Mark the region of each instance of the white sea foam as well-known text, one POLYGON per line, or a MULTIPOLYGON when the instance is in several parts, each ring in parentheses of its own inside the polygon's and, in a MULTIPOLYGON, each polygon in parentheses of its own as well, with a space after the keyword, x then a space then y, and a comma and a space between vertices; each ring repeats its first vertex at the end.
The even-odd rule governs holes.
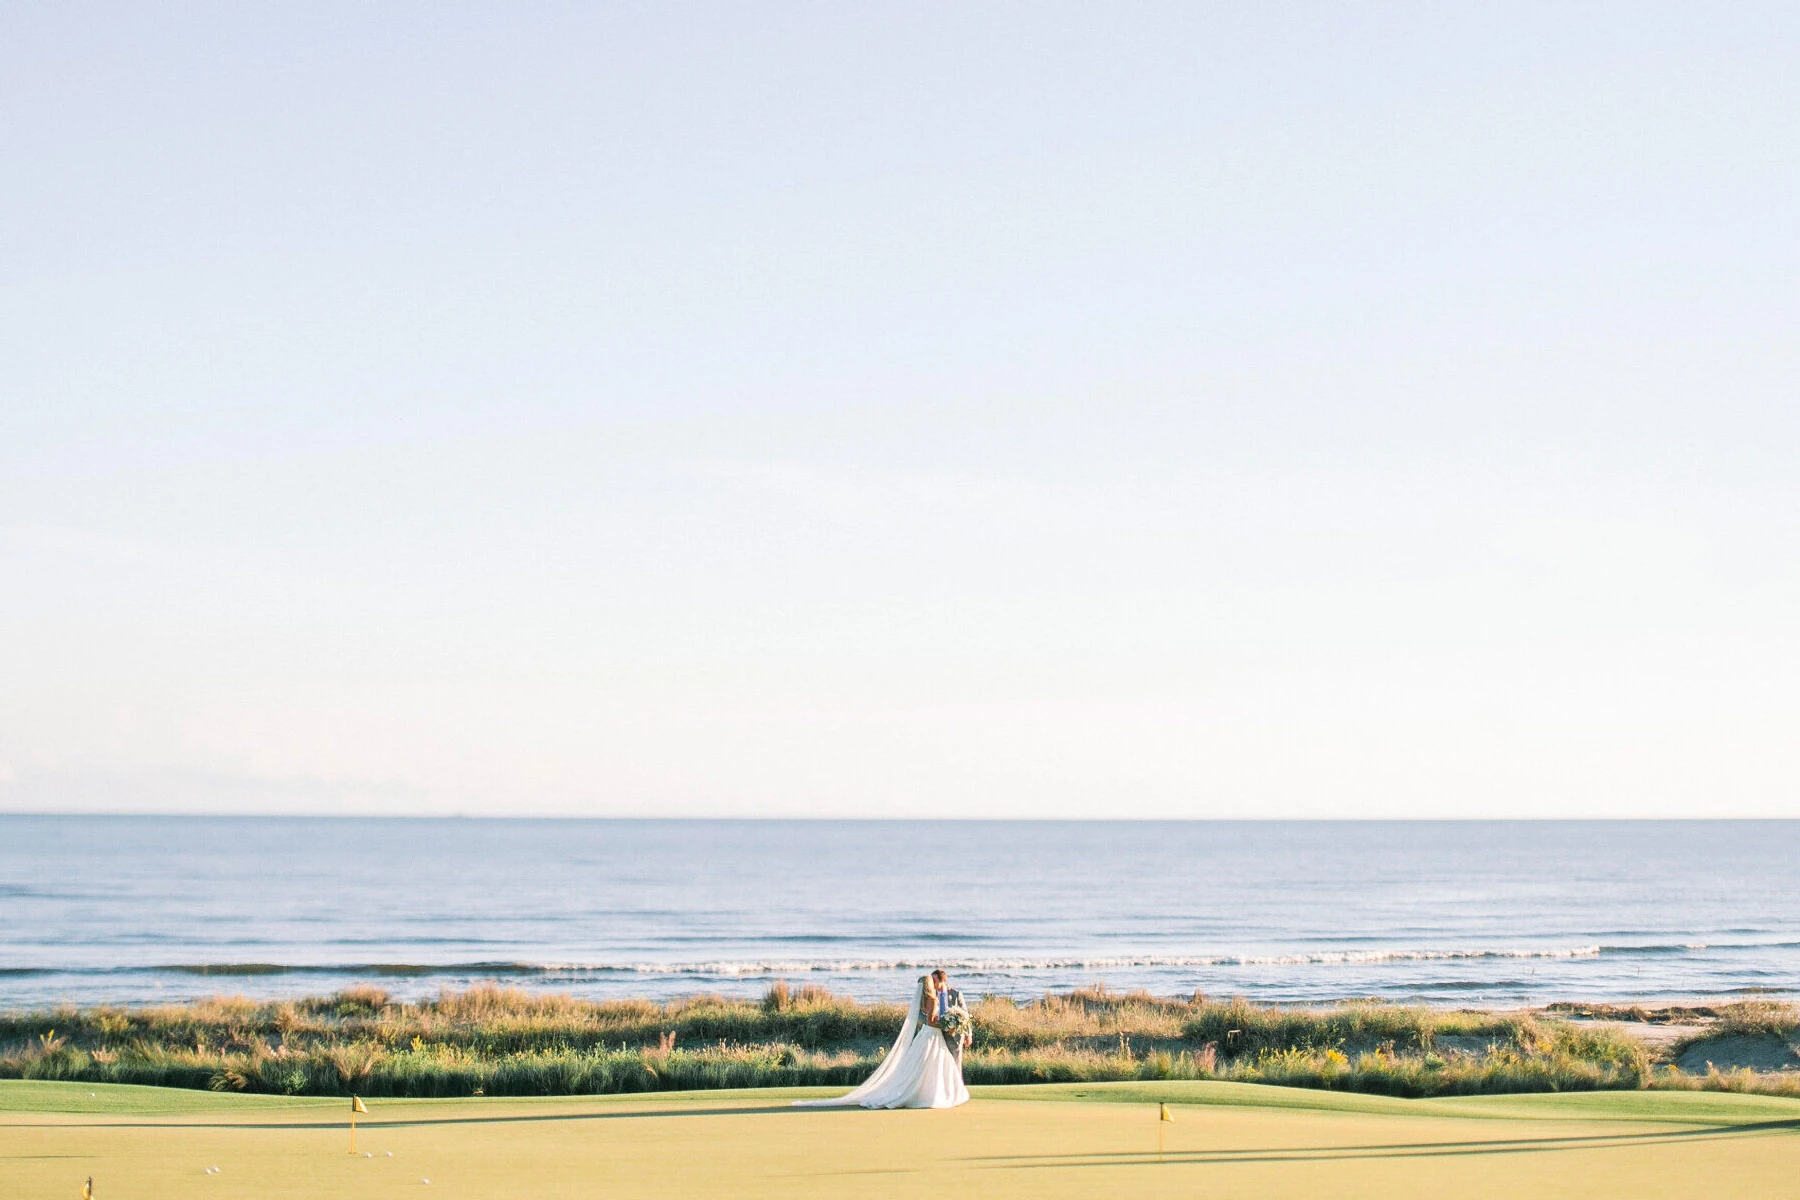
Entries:
POLYGON ((873 959, 807 959, 739 961, 542 964, 538 969, 551 973, 622 972, 659 975, 753 976, 822 973, 874 972, 938 967, 972 972, 997 973, 1066 970, 1104 970, 1128 968, 1253 966, 1356 965, 1490 959, 1575 959, 1600 957, 1602 949, 1598 944, 1572 947, 1439 949, 1381 949, 1307 952, 1268 955, 1246 954, 1005 957, 912 957, 873 959))

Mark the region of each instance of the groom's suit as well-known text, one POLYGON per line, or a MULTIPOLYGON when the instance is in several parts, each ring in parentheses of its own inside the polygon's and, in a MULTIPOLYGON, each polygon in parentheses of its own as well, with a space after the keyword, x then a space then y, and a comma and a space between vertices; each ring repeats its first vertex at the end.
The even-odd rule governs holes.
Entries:
MULTIPOLYGON (((942 1031, 945 1041, 956 1060, 959 1070, 961 1067, 966 1035, 953 1034, 948 1031, 942 1031)), ((959 989, 950 988, 940 994, 939 1012, 940 1016, 951 1007, 964 1005, 963 995, 959 989)))

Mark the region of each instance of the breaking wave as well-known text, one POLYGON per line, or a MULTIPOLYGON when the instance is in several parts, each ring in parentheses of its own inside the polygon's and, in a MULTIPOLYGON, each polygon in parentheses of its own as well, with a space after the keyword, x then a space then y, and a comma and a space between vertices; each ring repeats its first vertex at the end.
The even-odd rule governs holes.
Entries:
POLYGON ((1274 954, 980 956, 951 957, 923 956, 614 963, 596 962, 543 963, 491 961, 441 963, 334 963, 288 964, 256 962, 179 964, 81 969, 18 967, 0 969, 2 974, 121 975, 166 974, 233 977, 308 975, 403 977, 453 976, 506 977, 572 977, 610 975, 746 977, 900 971, 934 967, 987 974, 1151 968, 1219 968, 1223 967, 1371 965, 1467 960, 1563 960, 1593 958, 1633 950, 1588 945, 1568 947, 1441 949, 1382 949, 1315 951, 1274 954))

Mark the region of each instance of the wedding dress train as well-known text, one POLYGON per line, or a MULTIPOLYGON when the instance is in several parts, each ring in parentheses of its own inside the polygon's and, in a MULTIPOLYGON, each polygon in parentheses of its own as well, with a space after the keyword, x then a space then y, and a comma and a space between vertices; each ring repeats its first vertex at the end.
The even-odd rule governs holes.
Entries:
POLYGON ((864 1083, 841 1097, 793 1102, 796 1106, 827 1107, 859 1105, 866 1108, 949 1108, 968 1102, 969 1096, 958 1061, 938 1028, 920 1021, 920 1011, 925 989, 925 979, 921 977, 899 1036, 875 1072, 864 1083))

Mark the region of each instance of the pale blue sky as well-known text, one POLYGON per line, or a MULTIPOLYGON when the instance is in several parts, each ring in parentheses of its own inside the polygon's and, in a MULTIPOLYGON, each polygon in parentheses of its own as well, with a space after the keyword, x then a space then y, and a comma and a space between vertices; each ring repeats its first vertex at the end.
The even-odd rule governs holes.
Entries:
POLYGON ((21 6, 0 21, 0 809, 1067 816, 1796 815, 1800 802, 1800 11, 1790 5, 21 6))

